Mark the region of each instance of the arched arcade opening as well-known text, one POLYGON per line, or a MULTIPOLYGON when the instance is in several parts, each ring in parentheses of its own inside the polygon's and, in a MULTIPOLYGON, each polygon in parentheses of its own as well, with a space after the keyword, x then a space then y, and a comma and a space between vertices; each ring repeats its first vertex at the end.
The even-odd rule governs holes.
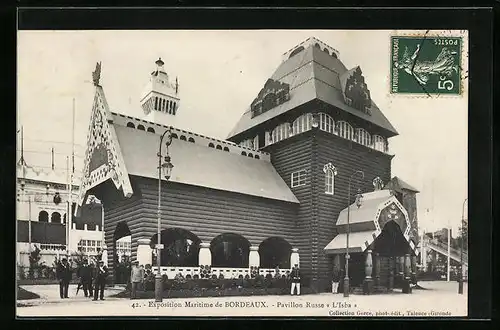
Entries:
POLYGON ((287 269, 291 268, 290 261, 291 254, 292 250, 292 245, 284 239, 280 237, 271 237, 266 239, 259 245, 260 265, 261 268, 276 268, 277 266, 281 269, 287 269))
POLYGON ((117 224, 113 236, 113 273, 115 282, 120 284, 127 283, 130 275, 130 250, 131 232, 126 222, 122 221, 117 224))
MULTIPOLYGON (((164 248, 161 252, 161 266, 175 266, 194 267, 198 266, 199 252, 201 240, 193 233, 187 230, 180 228, 170 228, 161 231, 161 242, 164 246, 164 248)), ((158 240, 156 233, 151 239, 150 245, 153 255, 152 260, 152 264, 156 266, 157 264, 155 246, 158 240)))
POLYGON ((246 238, 241 235, 232 233, 226 233, 217 236, 211 241, 210 247, 212 258, 212 267, 220 267, 243 268, 249 267, 249 257, 250 243, 246 238))

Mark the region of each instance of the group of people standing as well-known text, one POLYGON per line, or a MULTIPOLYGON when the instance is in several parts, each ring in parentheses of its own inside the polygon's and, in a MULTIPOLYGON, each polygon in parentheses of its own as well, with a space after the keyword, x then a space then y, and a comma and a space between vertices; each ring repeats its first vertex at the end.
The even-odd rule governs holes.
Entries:
MULTIPOLYGON (((108 277, 108 270, 103 261, 99 261, 97 265, 89 264, 88 260, 84 259, 83 263, 77 270, 77 276, 79 279, 79 283, 77 289, 77 294, 81 286, 83 289, 85 297, 93 298, 94 301, 99 299, 104 301, 104 291, 107 275, 108 277)), ((59 281, 60 295, 61 299, 68 298, 69 285, 72 278, 73 270, 66 257, 64 258, 57 264, 56 271, 56 277, 59 281)))

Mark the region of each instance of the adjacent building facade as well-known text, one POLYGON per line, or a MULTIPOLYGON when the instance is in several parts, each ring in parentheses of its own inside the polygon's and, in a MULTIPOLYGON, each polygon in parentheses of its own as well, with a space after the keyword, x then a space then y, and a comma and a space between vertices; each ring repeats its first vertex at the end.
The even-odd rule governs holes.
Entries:
MULTIPOLYGON (((20 162, 17 167, 17 260, 18 264, 25 267, 29 267, 29 253, 38 247, 40 251, 41 261, 50 266, 58 255, 67 255, 67 251, 73 252, 80 251, 90 256, 96 256, 102 247, 103 236, 102 227, 102 208, 100 203, 90 203, 85 205, 78 216, 72 217, 72 224, 69 231, 67 225, 69 218, 69 187, 67 174, 57 170, 47 170, 28 166, 25 162, 20 162)), ((74 210, 78 196, 79 187, 77 183, 72 186, 72 199, 74 203, 72 209, 74 210)))
POLYGON ((177 271, 193 277, 209 274, 236 277, 251 276, 252 267, 258 267, 261 274, 274 274, 276 266, 283 275, 295 264, 300 265, 306 283, 319 291, 329 289, 333 267, 343 268, 348 228, 351 239, 348 249, 351 255, 350 270, 353 286, 363 286, 367 278, 373 279, 376 287, 390 287, 408 280, 416 268, 416 189, 401 188, 400 179, 391 177, 391 156, 387 140, 398 133, 372 100, 360 67, 347 69, 339 59, 339 52, 315 38, 310 38, 285 53, 282 62, 238 121, 226 140, 218 140, 176 127, 175 119, 180 107, 179 84, 168 76, 161 58, 157 62, 140 103, 143 110, 135 118, 112 111, 99 82, 100 63, 94 73, 95 94, 79 203, 84 204, 87 194, 93 194, 103 202, 105 210, 104 229, 110 267, 117 262, 117 240, 130 234, 132 255, 144 264, 156 264, 158 181, 158 152, 160 136, 168 130, 172 139, 167 151, 174 165, 170 180, 161 180, 161 242, 164 247, 161 253, 162 272, 172 277, 177 271))

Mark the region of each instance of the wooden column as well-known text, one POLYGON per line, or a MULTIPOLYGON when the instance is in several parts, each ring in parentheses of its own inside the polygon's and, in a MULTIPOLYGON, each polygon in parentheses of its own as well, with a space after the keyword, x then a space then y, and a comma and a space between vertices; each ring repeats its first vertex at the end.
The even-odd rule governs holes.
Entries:
POLYGON ((212 261, 212 257, 210 249, 210 243, 202 243, 204 242, 200 243, 199 256, 199 265, 202 266, 211 266, 212 261))
POLYGON ((417 258, 416 255, 412 255, 411 258, 411 280, 413 284, 417 284, 417 269, 416 262, 417 258))
POLYGON ((380 286, 380 256, 378 252, 375 252, 374 255, 374 285, 376 286, 380 286))
POLYGON ((366 294, 371 294, 373 290, 373 282, 372 275, 373 269, 372 250, 368 249, 366 252, 365 267, 365 278, 363 282, 363 293, 366 294))
POLYGON ((407 253, 403 258, 403 266, 404 264, 403 272, 404 270, 402 282, 403 286, 403 293, 411 293, 410 279, 411 271, 411 263, 410 254, 407 253))
POLYGON ((399 268, 398 272, 398 276, 402 279, 404 278, 404 266, 405 260, 404 256, 400 256, 396 258, 398 258, 399 268))
POLYGON ((249 256, 249 267, 260 267, 260 259, 259 250, 258 252, 259 247, 257 246, 252 246, 250 247, 249 256))
POLYGON ((389 277, 388 290, 391 291, 393 290, 394 286, 394 282, 395 264, 395 259, 394 257, 390 257, 389 260, 389 277))

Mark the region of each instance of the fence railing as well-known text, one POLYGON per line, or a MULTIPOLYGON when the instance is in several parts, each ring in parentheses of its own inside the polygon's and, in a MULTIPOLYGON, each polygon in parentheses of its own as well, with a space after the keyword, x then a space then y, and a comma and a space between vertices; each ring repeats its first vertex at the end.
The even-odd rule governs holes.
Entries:
MULTIPOLYGON (((251 268, 241 268, 219 267, 210 267, 210 274, 204 274, 210 277, 214 276, 219 277, 222 275, 225 278, 237 278, 241 277, 245 278, 246 276, 251 277, 251 268)), ((159 269, 162 275, 167 275, 168 279, 173 279, 176 275, 180 273, 183 277, 187 276, 193 278, 197 277, 201 277, 202 271, 200 266, 194 267, 183 267, 163 266, 159 269)), ((259 274, 266 277, 269 273, 273 278, 277 274, 275 269, 259 268, 259 274)), ((291 269, 279 269, 280 276, 285 276, 290 273, 291 269)), ((152 272, 156 273, 158 268, 157 266, 152 266, 152 272)))

